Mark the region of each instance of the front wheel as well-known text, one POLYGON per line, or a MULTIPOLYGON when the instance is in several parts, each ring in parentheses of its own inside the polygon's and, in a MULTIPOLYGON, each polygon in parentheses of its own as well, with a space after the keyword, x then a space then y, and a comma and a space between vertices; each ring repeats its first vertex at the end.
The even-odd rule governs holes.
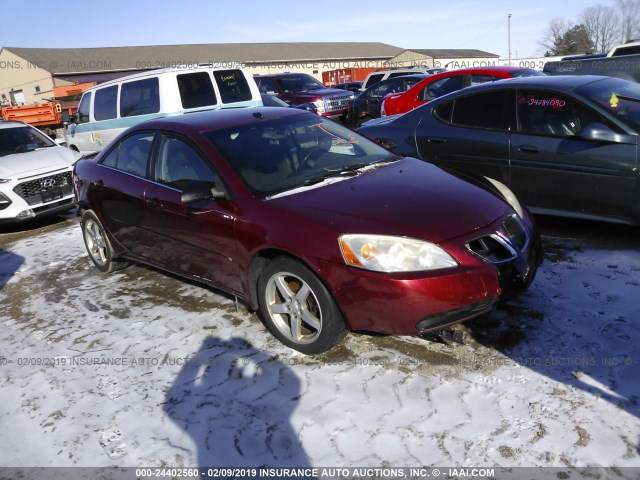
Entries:
POLYGON ((330 293, 322 283, 308 268, 297 261, 286 257, 278 257, 266 266, 258 279, 258 295, 261 315, 272 334, 284 344, 304 354, 319 354, 329 350, 343 339, 347 332, 342 316, 330 293))
POLYGON ((118 261, 114 260, 114 253, 113 249, 101 223, 97 217, 92 211, 89 210, 84 212, 82 216, 81 225, 85 246, 94 265, 103 272, 108 273, 121 269, 127 266, 127 262, 118 261))

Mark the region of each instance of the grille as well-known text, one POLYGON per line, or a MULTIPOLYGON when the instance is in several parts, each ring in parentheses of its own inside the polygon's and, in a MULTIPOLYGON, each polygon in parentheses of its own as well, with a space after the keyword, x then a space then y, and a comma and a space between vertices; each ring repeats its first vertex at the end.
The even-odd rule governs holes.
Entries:
POLYGON ((348 101, 354 97, 351 95, 333 97, 325 99, 326 112, 331 112, 342 111, 346 109, 348 101))
POLYGON ((488 262, 493 263, 500 263, 509 261, 514 259, 517 255, 515 251, 506 241, 496 234, 491 234, 480 237, 466 243, 467 248, 472 252, 488 262))
POLYGON ((73 194, 72 172, 66 172, 21 183, 14 187, 13 191, 27 202, 30 206, 55 200, 73 194))

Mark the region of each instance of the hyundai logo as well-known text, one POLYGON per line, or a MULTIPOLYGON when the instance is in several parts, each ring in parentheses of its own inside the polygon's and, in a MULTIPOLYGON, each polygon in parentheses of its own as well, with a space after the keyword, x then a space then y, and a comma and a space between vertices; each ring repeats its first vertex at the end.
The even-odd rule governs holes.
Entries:
POLYGON ((55 179, 51 177, 50 177, 41 181, 41 184, 42 188, 47 189, 54 187, 56 183, 55 179))

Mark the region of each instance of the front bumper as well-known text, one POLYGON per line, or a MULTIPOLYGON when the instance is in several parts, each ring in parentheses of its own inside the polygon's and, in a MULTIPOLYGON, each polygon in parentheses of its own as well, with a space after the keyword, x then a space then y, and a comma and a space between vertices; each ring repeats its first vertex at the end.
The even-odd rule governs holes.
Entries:
POLYGON ((444 328, 488 312, 501 300, 509 297, 526 288, 532 281, 542 257, 540 238, 534 223, 529 216, 522 222, 528 236, 528 241, 522 250, 513 245, 516 257, 497 263, 484 260, 466 246, 471 239, 503 231, 505 219, 510 216, 506 215, 489 226, 468 236, 450 240, 439 244, 459 261, 459 267, 431 272, 396 274, 377 273, 323 261, 317 266, 318 272, 326 281, 350 329, 357 331, 370 331, 401 335, 416 335, 444 328))
POLYGON ((55 214, 66 212, 76 207, 76 199, 74 195, 45 205, 26 207, 22 210, 18 211, 16 209, 12 216, 8 216, 5 212, 0 212, 0 225, 20 223, 55 214), (28 214, 20 214, 24 212, 28 212, 28 214))

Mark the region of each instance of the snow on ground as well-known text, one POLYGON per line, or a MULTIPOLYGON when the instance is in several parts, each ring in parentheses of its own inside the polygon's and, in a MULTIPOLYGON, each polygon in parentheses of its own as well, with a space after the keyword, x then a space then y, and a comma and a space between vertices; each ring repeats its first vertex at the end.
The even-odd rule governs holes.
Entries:
POLYGON ((460 326, 467 338, 466 345, 449 345, 421 339, 350 334, 345 343, 321 357, 306 357, 282 346, 268 334, 256 315, 216 292, 137 265, 111 275, 100 274, 90 263, 83 246, 79 226, 75 223, 0 247, 0 444, 0 465, 7 466, 361 466, 640 466, 640 407, 638 306, 640 295, 640 249, 588 249, 570 241, 548 240, 545 261, 529 291, 487 316, 460 326))

